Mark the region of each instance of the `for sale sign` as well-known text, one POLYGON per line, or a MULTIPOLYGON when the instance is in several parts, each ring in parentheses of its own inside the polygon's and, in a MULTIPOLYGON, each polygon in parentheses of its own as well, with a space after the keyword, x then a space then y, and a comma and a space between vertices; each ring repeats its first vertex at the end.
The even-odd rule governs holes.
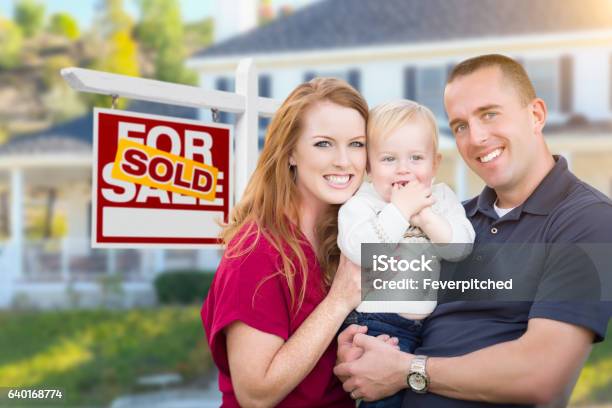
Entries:
POLYGON ((97 247, 133 247, 152 246, 187 247, 219 244, 220 223, 227 222, 231 204, 231 129, 228 125, 203 123, 197 121, 107 109, 94 109, 94 150, 92 206, 92 246, 97 247))

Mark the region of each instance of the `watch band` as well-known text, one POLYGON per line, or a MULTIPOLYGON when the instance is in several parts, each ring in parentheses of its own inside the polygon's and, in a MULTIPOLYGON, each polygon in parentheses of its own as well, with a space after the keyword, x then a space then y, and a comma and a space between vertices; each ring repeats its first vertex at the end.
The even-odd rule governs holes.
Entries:
POLYGON ((407 382, 411 390, 417 393, 423 394, 427 392, 429 384, 429 378, 426 371, 426 366, 428 357, 423 355, 415 355, 411 361, 409 373, 407 378, 407 382))
POLYGON ((412 359, 411 363, 410 372, 416 372, 421 374, 425 376, 427 376, 426 369, 426 364, 428 357, 424 355, 417 355, 412 359))

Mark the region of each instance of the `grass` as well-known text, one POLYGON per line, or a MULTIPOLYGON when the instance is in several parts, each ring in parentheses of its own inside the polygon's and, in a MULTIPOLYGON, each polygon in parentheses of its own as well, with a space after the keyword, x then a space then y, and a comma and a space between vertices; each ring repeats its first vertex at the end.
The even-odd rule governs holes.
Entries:
MULTIPOLYGON (((91 310, 41 312, 0 312, 0 387, 13 387, 37 389, 60 388, 65 394, 60 406, 104 406, 117 396, 139 390, 136 381, 140 376, 164 372, 178 372, 188 382, 206 373, 212 365, 200 320, 198 307, 163 307, 155 309, 121 311, 91 310)), ((605 342, 595 345, 572 395, 572 405, 612 402, 612 326, 605 342)), ((33 401, 12 400, 10 406, 33 406, 33 401)), ((46 399, 45 407, 52 402, 46 399)), ((0 399, 0 406, 7 402, 0 399)))
MULTIPOLYGON (((187 382, 206 373, 212 365, 200 320, 198 306, 186 307, 163 307, 155 309, 119 311, 103 310, 88 310, 41 312, 0 312, 0 387, 13 387, 37 389, 60 388, 64 394, 61 406, 105 406, 115 397, 138 389, 136 382, 140 376, 164 372, 179 372, 187 382)), ((20 402, 12 399, 11 406, 32 405, 32 400, 20 402)))
POLYGON ((608 330, 605 341, 594 346, 592 351, 582 371, 579 379, 573 392, 571 400, 572 404, 580 405, 592 403, 608 403, 612 402, 612 324, 608 330))

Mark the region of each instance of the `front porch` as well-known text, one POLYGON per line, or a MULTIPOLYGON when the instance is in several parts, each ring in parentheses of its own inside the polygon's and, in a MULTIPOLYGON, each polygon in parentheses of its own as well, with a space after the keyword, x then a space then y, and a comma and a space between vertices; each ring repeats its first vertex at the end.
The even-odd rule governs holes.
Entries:
POLYGON ((152 282, 161 271, 181 269, 215 270, 219 257, 218 251, 210 250, 116 249, 92 249, 90 240, 91 208, 91 153, 68 156, 4 156, 0 162, 0 199, 9 205, 0 206, 0 220, 5 220, 5 226, 0 225, 0 308, 21 307, 59 308, 66 307, 92 307, 110 303, 124 307, 153 305, 156 301, 152 282))

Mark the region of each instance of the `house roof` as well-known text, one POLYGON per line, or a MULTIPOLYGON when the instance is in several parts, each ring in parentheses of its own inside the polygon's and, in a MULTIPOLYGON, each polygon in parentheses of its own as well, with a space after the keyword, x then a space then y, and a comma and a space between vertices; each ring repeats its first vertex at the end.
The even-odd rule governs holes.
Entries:
MULTIPOLYGON (((44 130, 15 137, 0 147, 0 157, 20 155, 60 154, 73 153, 91 153, 93 136, 93 113, 87 114, 67 122, 61 123, 44 130)), ((132 101, 128 108, 129 111, 192 119, 198 118, 197 109, 142 101, 132 101)))
POLYGON ((488 37, 499 37, 534 34, 548 34, 599 29, 612 29, 612 4, 607 0, 515 0, 510 1, 488 0, 324 0, 298 10, 293 14, 276 20, 268 24, 196 52, 193 57, 214 57, 246 54, 277 53, 411 43, 418 43, 488 37))

